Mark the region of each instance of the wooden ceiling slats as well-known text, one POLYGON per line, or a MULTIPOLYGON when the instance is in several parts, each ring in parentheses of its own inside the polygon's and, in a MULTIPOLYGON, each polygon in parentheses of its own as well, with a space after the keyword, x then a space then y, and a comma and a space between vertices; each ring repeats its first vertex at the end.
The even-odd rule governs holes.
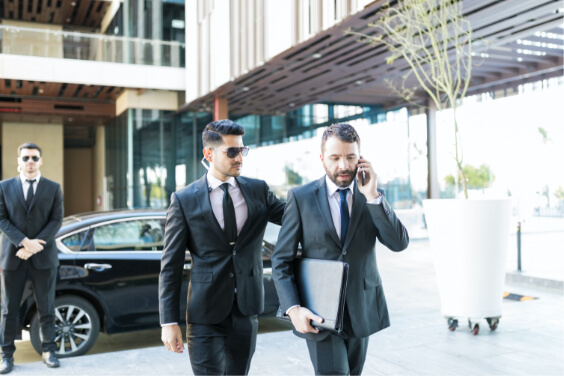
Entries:
POLYGON ((51 0, 50 5, 48 0, 2 0, 4 3, 4 14, 0 14, 0 18, 10 19, 18 21, 37 22, 59 25, 85 26, 95 28, 99 28, 103 18, 110 6, 110 2, 101 0, 61 0, 61 6, 57 7, 58 0, 51 0), (73 14, 77 5, 79 7, 76 14, 73 20, 73 14))
MULTIPOLYGON (((337 26, 323 31, 311 40, 282 53, 270 61, 246 75, 189 104, 187 108, 213 107, 213 99, 215 95, 228 97, 230 108, 237 109, 239 114, 252 113, 257 109, 273 112, 286 112, 313 98, 320 101, 330 101, 336 98, 350 98, 356 100, 367 98, 365 103, 396 103, 398 99, 390 93, 389 98, 380 94, 387 91, 383 78, 397 77, 410 69, 405 61, 399 60, 392 66, 386 64, 387 50, 384 46, 378 46, 352 43, 352 37, 344 36, 344 31, 350 27, 365 34, 372 31, 366 26, 376 18, 380 3, 374 3, 362 11, 350 17, 337 26), (258 97, 241 90, 246 85, 252 93, 257 88, 268 87, 267 91, 261 92, 258 97), (313 59, 313 54, 320 54, 321 58, 313 59), (293 102, 295 107, 288 107, 293 102)), ((549 49, 542 46, 519 47, 517 40, 522 39, 531 39, 536 30, 550 31, 562 36, 562 29, 557 26, 562 24, 561 1, 543 0, 533 3, 526 1, 504 1, 464 0, 463 11, 472 24, 474 41, 486 38, 489 43, 477 44, 472 50, 477 53, 473 70, 473 80, 479 88, 482 83, 509 82, 526 79, 518 77, 537 71, 558 70, 558 64, 562 62, 561 49, 555 48, 549 49), (519 48, 547 54, 543 56, 519 53, 519 48)), ((550 43, 563 47, 563 39, 550 39, 550 43)), ((535 36, 533 40, 538 41, 539 37, 535 36)))

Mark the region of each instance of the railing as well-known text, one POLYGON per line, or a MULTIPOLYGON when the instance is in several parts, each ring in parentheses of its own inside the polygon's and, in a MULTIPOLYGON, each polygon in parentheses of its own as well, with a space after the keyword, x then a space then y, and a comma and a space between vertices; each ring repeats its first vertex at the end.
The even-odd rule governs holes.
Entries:
POLYGON ((154 40, 97 34, 91 34, 58 30, 37 29, 4 25, 0 25, 0 53, 8 54, 60 58, 148 65, 178 67, 185 67, 185 45, 179 42, 154 40))

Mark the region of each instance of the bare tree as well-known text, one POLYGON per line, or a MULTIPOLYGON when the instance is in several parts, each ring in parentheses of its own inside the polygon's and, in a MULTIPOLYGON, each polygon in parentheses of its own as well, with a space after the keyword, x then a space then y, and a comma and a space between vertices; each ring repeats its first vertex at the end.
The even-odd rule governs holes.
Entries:
POLYGON ((471 49, 472 31, 470 23, 462 16, 462 1, 456 0, 399 0, 392 6, 388 1, 377 15, 377 20, 368 25, 376 30, 376 37, 349 30, 345 33, 360 36, 359 41, 379 46, 384 45, 391 54, 386 60, 387 64, 405 61, 411 69, 397 76, 385 80, 394 92, 406 101, 413 103, 416 92, 422 88, 435 104, 439 111, 446 108, 452 108, 454 128, 455 161, 466 199, 468 198, 467 179, 462 166, 463 156, 456 114, 459 102, 465 95, 471 79, 472 53, 471 49))

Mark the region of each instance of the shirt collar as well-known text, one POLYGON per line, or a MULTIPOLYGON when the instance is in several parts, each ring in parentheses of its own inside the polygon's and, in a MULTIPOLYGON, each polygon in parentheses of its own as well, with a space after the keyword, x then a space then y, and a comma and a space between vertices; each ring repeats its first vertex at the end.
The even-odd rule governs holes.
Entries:
MULTIPOLYGON (((326 177, 327 193, 330 198, 332 196, 339 190, 344 188, 338 187, 326 174, 326 177)), ((350 190, 351 198, 354 193, 354 178, 353 180, 349 186, 343 189, 348 189, 350 190)))
MULTIPOLYGON (((22 185, 27 182, 25 181, 29 179, 22 173, 20 173, 20 178, 22 185)), ((39 171, 37 175, 37 176, 31 180, 35 179, 36 181, 36 183, 38 183, 41 177, 41 173, 39 171)))
POLYGON ((231 177, 225 182, 222 181, 213 176, 209 171, 206 175, 207 179, 208 187, 212 189, 212 190, 217 188, 223 184, 224 183, 228 183, 232 186, 236 188, 238 186, 234 177, 231 177))

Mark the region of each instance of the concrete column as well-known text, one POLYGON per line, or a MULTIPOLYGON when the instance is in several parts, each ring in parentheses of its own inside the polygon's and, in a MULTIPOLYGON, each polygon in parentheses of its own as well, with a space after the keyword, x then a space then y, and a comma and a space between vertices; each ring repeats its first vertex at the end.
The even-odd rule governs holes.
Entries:
POLYGON ((436 115, 437 109, 435 103, 430 99, 428 99, 428 104, 426 112, 427 120, 427 148, 428 170, 428 189, 427 198, 440 198, 440 192, 437 167, 437 140, 436 115))
POLYGON ((225 98, 215 97, 214 104, 214 118, 213 116, 214 121, 220 120, 223 119, 228 119, 228 102, 227 98, 225 98))
POLYGON ((95 144, 93 150, 93 168, 92 175, 93 181, 92 188, 94 201, 93 206, 94 210, 108 210, 109 208, 107 186, 105 174, 106 161, 105 156, 105 126, 98 126, 96 130, 96 135, 95 144))
POLYGON ((17 147, 26 142, 34 143, 41 147, 43 163, 41 170, 42 176, 54 181, 60 183, 64 193, 64 141, 63 124, 20 123, 4 122, 2 128, 2 180, 20 175, 17 169, 17 147))

